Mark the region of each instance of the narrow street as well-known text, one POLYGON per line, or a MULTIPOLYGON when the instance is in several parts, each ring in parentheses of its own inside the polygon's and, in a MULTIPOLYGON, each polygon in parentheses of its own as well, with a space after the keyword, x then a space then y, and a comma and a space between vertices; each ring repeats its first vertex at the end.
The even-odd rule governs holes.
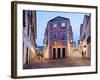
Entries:
POLYGON ((49 68, 66 67, 75 67, 88 66, 92 65, 90 64, 91 52, 91 25, 90 27, 91 19, 91 15, 89 14, 80 14, 82 18, 83 19, 79 18, 79 22, 78 19, 76 24, 74 17, 75 16, 79 17, 75 14, 74 16, 67 16, 71 13, 62 13, 66 15, 66 16, 61 15, 63 14, 52 12, 42 12, 43 14, 47 14, 43 17, 48 16, 49 16, 48 14, 52 14, 52 13, 56 15, 53 15, 55 16, 49 15, 53 17, 51 19, 51 17, 47 19, 40 22, 41 18, 35 17, 41 15, 41 13, 41 11, 39 12, 40 14, 36 14, 36 12, 37 11, 33 11, 29 10, 30 11, 24 10, 23 13, 23 19, 24 24, 23 29, 23 53, 23 69, 44 68, 49 68), (73 27, 71 23, 75 24, 74 25, 73 27), (76 25, 77 27, 78 25, 77 29, 76 31, 76 25), (45 28, 41 28, 41 26, 43 27, 45 28), (37 26, 36 24, 37 24, 39 25, 37 26), (37 23, 35 22, 39 22, 37 23), (34 23, 34 27, 33 25, 34 23), (74 28, 75 30, 73 30, 74 28), (77 47, 79 48, 76 48, 77 47))
POLYGON ((90 64, 90 60, 88 59, 83 60, 82 57, 82 52, 81 54, 77 48, 75 49, 74 50, 72 56, 72 61, 74 65, 75 63, 74 67, 75 65, 78 66, 89 66, 90 64))
POLYGON ((83 60, 81 54, 82 53, 79 53, 78 49, 74 49, 74 50, 71 57, 61 59, 47 60, 36 60, 34 61, 30 64, 24 64, 23 68, 26 69, 31 69, 36 68, 34 69, 39 68, 48 68, 61 67, 75 67, 86 66, 90 66, 90 60, 88 59, 83 60))

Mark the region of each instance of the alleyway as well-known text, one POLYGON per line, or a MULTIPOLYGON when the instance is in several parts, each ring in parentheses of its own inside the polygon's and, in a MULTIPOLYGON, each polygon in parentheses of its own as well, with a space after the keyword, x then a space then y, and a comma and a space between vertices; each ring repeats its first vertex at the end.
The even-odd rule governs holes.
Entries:
POLYGON ((82 57, 82 56, 81 52, 80 54, 78 48, 75 48, 73 51, 72 57, 75 57, 73 58, 77 57, 80 58, 78 57, 82 57))
POLYGON ((90 66, 90 60, 88 59, 83 60, 81 56, 81 53, 79 53, 78 49, 74 49, 73 54, 72 52, 72 57, 60 59, 48 60, 34 61, 30 64, 24 64, 24 67, 22 68, 27 69, 40 68, 48 68, 61 67, 73 67, 77 66, 75 67, 86 66, 90 66))

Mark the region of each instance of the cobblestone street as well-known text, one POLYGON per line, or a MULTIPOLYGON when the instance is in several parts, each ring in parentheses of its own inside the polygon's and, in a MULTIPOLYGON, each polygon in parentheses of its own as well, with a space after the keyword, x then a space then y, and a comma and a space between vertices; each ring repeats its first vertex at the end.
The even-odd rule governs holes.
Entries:
POLYGON ((60 59, 48 60, 39 60, 41 61, 37 60, 39 61, 34 61, 30 64, 24 64, 23 68, 26 69, 33 69, 36 68, 34 69, 39 68, 49 68, 62 67, 75 67, 86 66, 90 66, 90 60, 88 59, 83 60, 81 56, 81 52, 80 54, 78 50, 75 50, 73 53, 72 57, 60 59))

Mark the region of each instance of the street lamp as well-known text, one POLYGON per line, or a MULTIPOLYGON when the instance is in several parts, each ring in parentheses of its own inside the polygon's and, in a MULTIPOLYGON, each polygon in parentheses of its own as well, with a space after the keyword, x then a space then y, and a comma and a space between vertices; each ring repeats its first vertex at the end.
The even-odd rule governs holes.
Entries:
POLYGON ((54 46, 57 46, 57 42, 53 43, 56 45, 54 46))
POLYGON ((71 42, 72 44, 72 39, 71 42))
POLYGON ((73 47, 73 40, 71 38, 71 47, 73 47))
POLYGON ((44 47, 46 47, 46 44, 44 44, 44 47))

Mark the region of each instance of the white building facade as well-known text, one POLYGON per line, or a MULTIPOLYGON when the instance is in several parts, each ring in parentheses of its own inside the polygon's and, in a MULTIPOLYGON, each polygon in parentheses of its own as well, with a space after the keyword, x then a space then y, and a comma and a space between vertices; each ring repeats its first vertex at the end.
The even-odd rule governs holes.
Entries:
POLYGON ((27 10, 23 10, 23 64, 28 64, 30 63, 34 60, 36 53, 35 54, 36 49, 35 51, 36 41, 35 43, 36 35, 36 12, 34 11, 27 10))
POLYGON ((81 24, 80 31, 80 46, 82 51, 83 46, 86 45, 86 58, 89 58, 90 60, 91 56, 91 24, 90 26, 91 22, 91 15, 87 16, 89 15, 85 15, 84 18, 83 24, 81 24))

